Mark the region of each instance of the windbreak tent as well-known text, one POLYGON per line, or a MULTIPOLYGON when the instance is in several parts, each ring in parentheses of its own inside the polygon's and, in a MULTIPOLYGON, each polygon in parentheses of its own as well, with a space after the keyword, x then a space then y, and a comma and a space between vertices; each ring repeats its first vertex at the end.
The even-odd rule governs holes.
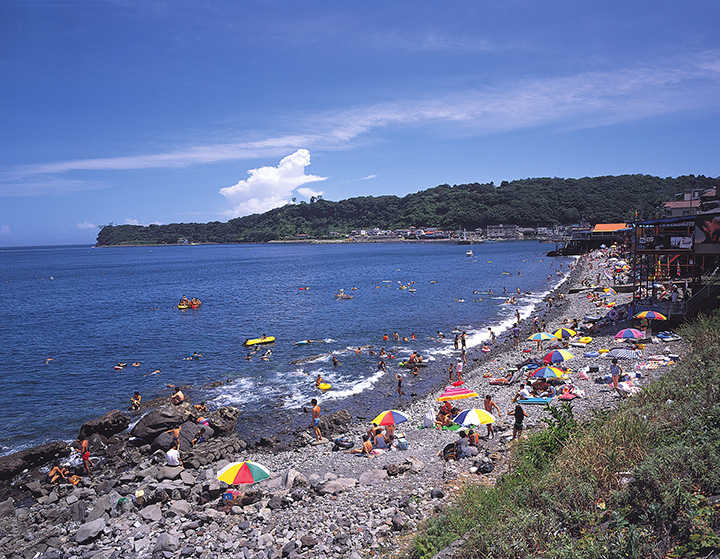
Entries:
POLYGON ((609 351, 605 356, 609 358, 624 359, 638 359, 642 357, 642 351, 638 350, 634 350, 625 348, 617 348, 609 351))
POLYGON ((431 428, 435 426, 436 416, 434 411, 431 407, 425 415, 423 421, 423 427, 427 428, 431 428))

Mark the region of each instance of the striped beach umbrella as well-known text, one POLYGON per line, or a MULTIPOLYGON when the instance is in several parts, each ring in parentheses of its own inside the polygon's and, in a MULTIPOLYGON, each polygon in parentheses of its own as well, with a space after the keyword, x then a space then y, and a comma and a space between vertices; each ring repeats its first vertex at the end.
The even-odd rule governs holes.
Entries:
POLYGON ((408 421, 409 418, 401 412, 396 410, 388 410, 380 413, 371 423, 380 426, 394 425, 408 421))
POLYGON ((617 293, 613 288, 609 287, 603 289, 604 292, 609 295, 617 295, 617 293))
POLYGON ((606 355, 607 358, 624 359, 638 359, 642 357, 642 350, 634 350, 626 348, 617 348, 609 351, 606 355))
POLYGON ((577 333, 575 330, 567 328, 561 328, 556 331, 552 334, 557 338, 571 338, 577 335, 577 333))
POLYGON ((453 420, 454 423, 466 426, 473 425, 478 425, 491 424, 496 421, 495 417, 484 409, 472 408, 473 409, 462 410, 453 420))
POLYGON ((559 378, 565 374, 565 371, 555 367, 549 366, 544 366, 546 367, 541 367, 535 370, 531 376, 534 378, 559 378))
POLYGON ((555 338, 557 337, 552 334, 545 332, 539 332, 534 334, 527 339, 530 341, 543 341, 557 339, 555 338))
POLYGON ((667 317, 660 313, 655 311, 647 310, 649 311, 643 311, 635 315, 635 318, 641 318, 656 320, 667 320, 667 317))
POLYGON ((270 477, 270 472, 266 467, 254 462, 247 461, 243 461, 230 464, 218 472, 217 477, 218 481, 224 481, 230 485, 237 484, 244 484, 253 483, 270 477))
POLYGON ((632 328, 627 328, 620 331, 615 335, 615 339, 640 339, 646 336, 640 331, 636 329, 632 328))
POLYGON ((543 362, 547 364, 551 363, 555 363, 563 361, 574 358, 574 355, 570 352, 564 349, 558 349, 550 352, 543 358, 543 362))

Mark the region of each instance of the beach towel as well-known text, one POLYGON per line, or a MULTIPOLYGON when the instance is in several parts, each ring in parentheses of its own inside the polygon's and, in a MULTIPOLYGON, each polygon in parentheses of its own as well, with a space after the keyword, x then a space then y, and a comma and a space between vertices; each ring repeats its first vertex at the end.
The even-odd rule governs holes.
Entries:
POLYGON ((452 424, 454 425, 447 426, 443 426, 442 429, 443 430, 455 431, 459 430, 462 426, 457 424, 452 424))
POLYGON ((528 399, 520 400, 516 403, 520 404, 535 405, 541 405, 550 404, 553 398, 547 398, 533 397, 528 399))

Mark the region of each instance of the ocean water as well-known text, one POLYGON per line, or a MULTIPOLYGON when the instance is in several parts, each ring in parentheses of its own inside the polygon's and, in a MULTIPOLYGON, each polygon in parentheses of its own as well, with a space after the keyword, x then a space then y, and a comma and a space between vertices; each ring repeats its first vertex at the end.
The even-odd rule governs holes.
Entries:
POLYGON ((209 406, 233 405, 241 409, 240 435, 271 434, 308 421, 303 408, 316 396, 324 411, 347 407, 378 412, 397 401, 395 374, 401 361, 416 349, 430 365, 419 376, 405 375, 405 393, 424 393, 444 380, 436 372, 456 357, 451 331, 467 331, 469 348, 484 344, 491 326, 497 335, 511 327, 517 310, 524 319, 568 271, 571 259, 544 257, 551 245, 525 241, 472 245, 475 257, 466 257, 467 246, 433 243, 247 245, 96 248, 81 246, 0 249, 0 293, 5 304, 0 329, 2 347, 0 405, 7 413, 0 439, 0 455, 51 440, 74 439, 82 423, 112 409, 126 409, 135 389, 147 399, 169 393, 168 384, 187 385, 193 401, 207 401, 209 406), (241 343, 265 333, 278 341, 253 353, 241 343), (369 356, 367 347, 388 350, 387 372, 377 371, 378 357, 369 356), (178 310, 175 306, 182 294, 204 301, 199 309, 178 310), (331 390, 321 394, 313 387, 317 373, 333 385, 331 390), (383 335, 396 332, 410 341, 383 341, 383 335), (333 295, 342 289, 354 299, 338 300, 333 295), (504 302, 513 294, 518 298, 515 305, 504 302), (121 370, 113 368, 119 362, 129 364, 121 370), (187 359, 195 350, 203 357, 187 359), (270 349, 267 362, 259 357, 270 349), (313 343, 293 345, 307 338, 313 343), (438 329, 448 336, 438 340, 438 329), (341 365, 332 367, 333 355, 341 365))

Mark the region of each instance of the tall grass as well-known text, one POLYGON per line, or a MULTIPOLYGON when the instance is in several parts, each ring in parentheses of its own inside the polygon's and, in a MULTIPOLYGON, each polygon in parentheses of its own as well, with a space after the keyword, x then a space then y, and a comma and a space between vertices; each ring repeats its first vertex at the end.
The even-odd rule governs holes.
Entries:
POLYGON ((569 405, 548 410, 547 429, 532 434, 514 448, 511 470, 492 488, 469 485, 455 505, 427 523, 414 542, 409 555, 415 559, 429 558, 461 536, 465 543, 456 554, 458 559, 542 557, 553 559, 582 558, 701 557, 720 547, 720 539, 713 530, 720 525, 720 506, 712 504, 711 495, 720 494, 720 313, 700 316, 679 331, 690 343, 693 351, 657 381, 614 411, 597 413, 592 421, 578 425, 569 405))

